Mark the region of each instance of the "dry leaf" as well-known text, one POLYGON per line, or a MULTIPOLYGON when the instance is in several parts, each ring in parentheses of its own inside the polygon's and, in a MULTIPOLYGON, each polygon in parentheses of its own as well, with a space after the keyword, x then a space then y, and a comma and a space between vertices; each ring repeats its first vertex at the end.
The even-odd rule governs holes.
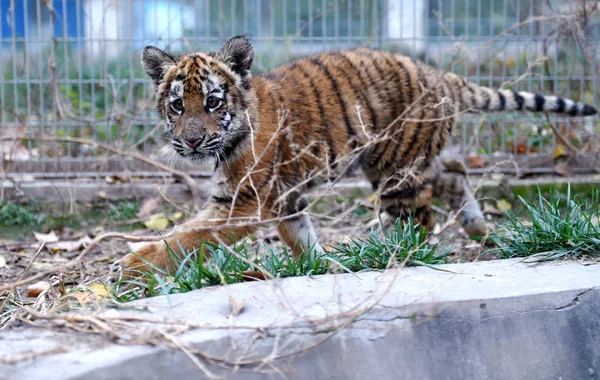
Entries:
POLYGON ((46 244, 47 249, 54 252, 59 251, 66 251, 71 252, 79 250, 85 247, 91 243, 92 239, 87 235, 75 241, 60 241, 46 244))
POLYGON ((40 281, 36 283, 28 286, 28 291, 27 295, 30 297, 37 297, 43 292, 49 289, 51 285, 49 282, 45 281, 40 281))
POLYGON ((35 232, 33 232, 34 235, 37 241, 39 242, 54 243, 59 241, 59 239, 56 234, 52 231, 50 233, 46 234, 35 232))
POLYGON ((566 151, 564 146, 563 145, 559 145, 553 150, 552 155, 552 157, 555 159, 562 157, 566 155, 566 151))
POLYGON ((6 266, 6 258, 4 256, 0 255, 0 269, 6 266))
POLYGON ((96 282, 89 285, 88 288, 91 292, 93 292, 97 299, 108 298, 112 297, 110 291, 105 284, 99 283, 96 282))
POLYGON ((555 173, 562 176, 568 177, 573 175, 574 174, 573 170, 570 165, 566 162, 558 162, 554 167, 554 173, 555 173))
POLYGON ((169 220, 163 215, 158 215, 154 217, 145 222, 144 225, 149 229, 153 229, 161 231, 166 229, 167 228, 169 224, 169 220))
POLYGON ((155 213, 156 210, 161 206, 162 202, 162 197, 151 197, 153 198, 148 198, 144 200, 137 215, 140 218, 148 217, 155 213))
POLYGON ((476 155, 470 155, 468 158, 468 163, 470 168, 476 169, 480 169, 485 167, 486 165, 486 161, 483 157, 476 155))
POLYGON ((229 300, 231 312, 233 316, 238 316, 243 310, 245 306, 245 301, 241 300, 237 300, 231 296, 229 296, 229 300))
POLYGON ((93 283, 85 287, 80 287, 77 291, 72 294, 78 300, 80 304, 85 305, 90 302, 98 301, 104 299, 112 297, 109 288, 105 285, 101 283, 93 283))
POLYGON ((495 207, 490 203, 488 202, 484 202, 483 205, 483 213, 487 214, 498 215, 503 215, 502 212, 495 207))
POLYGON ((114 176, 116 180, 120 182, 125 183, 130 181, 130 176, 126 173, 119 173, 114 176))
POLYGON ((503 199, 496 201, 496 206, 499 211, 504 212, 510 211, 512 209, 512 205, 511 204, 508 200, 504 199, 503 199))
POLYGON ((184 214, 183 212, 179 211, 174 213, 169 216, 169 220, 174 223, 175 223, 183 218, 184 214))

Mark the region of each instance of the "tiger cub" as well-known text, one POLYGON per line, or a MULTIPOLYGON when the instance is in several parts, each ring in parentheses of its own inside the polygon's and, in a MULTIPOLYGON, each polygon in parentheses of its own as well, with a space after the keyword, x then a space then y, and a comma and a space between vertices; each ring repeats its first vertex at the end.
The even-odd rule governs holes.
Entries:
POLYGON ((156 106, 172 144, 167 149, 193 162, 215 159, 214 184, 210 198, 198 216, 176 228, 163 242, 148 244, 119 261, 120 266, 128 269, 144 267, 149 263, 169 271, 170 262, 167 248, 191 250, 199 247, 202 241, 230 243, 255 231, 258 225, 270 222, 277 223, 280 236, 297 254, 309 246, 322 251, 316 233, 306 212, 307 202, 303 195, 312 187, 360 168, 377 193, 381 209, 394 218, 407 218, 410 214, 417 223, 429 228, 435 225, 430 204, 433 196, 441 199, 460 212, 459 220, 471 236, 486 232, 479 207, 469 188, 465 169, 460 162, 438 160, 437 156, 447 143, 459 116, 464 112, 524 110, 538 112, 546 111, 585 116, 596 114, 596 108, 558 97, 482 87, 452 73, 445 73, 404 56, 365 48, 327 52, 300 59, 259 76, 252 76, 250 70, 254 56, 252 45, 244 36, 229 39, 218 53, 191 53, 175 58, 155 47, 145 47, 142 58, 143 67, 152 80, 157 96, 156 106))

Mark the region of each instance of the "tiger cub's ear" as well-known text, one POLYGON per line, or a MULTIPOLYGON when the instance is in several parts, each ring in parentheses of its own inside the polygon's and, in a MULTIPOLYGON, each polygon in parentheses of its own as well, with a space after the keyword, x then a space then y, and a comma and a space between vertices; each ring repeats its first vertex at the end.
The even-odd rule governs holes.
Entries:
POLYGON ((233 70, 235 72, 241 76, 245 84, 249 84, 250 73, 250 69, 254 56, 254 50, 250 41, 244 36, 236 36, 227 41, 219 54, 221 60, 230 66, 233 70))
POLYGON ((144 48, 142 56, 142 63, 145 71, 152 79, 155 86, 157 86, 161 83, 164 76, 168 69, 175 65, 176 63, 175 59, 160 49, 152 46, 148 46, 144 48))

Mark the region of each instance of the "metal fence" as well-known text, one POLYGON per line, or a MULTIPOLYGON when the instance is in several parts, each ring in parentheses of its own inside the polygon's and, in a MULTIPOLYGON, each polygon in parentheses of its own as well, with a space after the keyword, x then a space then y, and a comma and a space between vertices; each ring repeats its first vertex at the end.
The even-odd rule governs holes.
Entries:
MULTIPOLYGON (((248 33, 256 48, 255 71, 267 70, 293 57, 332 48, 367 46, 404 53, 443 69, 449 69, 483 85, 558 94, 597 105, 600 16, 597 2, 541 0, 261 0, 0 0, 0 164, 5 175, 28 173, 43 176, 98 174, 122 170, 153 171, 152 165, 144 165, 118 153, 136 151, 152 157, 162 144, 148 81, 138 60, 144 45, 154 45, 174 53, 195 50, 215 50, 232 35, 248 33)), ((522 113, 463 117, 445 154, 457 156, 477 155, 490 161, 511 160, 536 171, 552 170, 545 166, 561 144, 571 144, 581 153, 580 171, 594 170, 600 126, 597 117, 587 120, 522 113)))

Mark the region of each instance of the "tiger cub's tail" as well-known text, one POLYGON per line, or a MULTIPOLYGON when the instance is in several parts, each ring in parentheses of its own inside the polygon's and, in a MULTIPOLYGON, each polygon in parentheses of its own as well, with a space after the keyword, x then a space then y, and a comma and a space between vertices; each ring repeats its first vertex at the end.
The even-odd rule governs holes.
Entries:
MULTIPOLYGON (((477 85, 468 81, 460 77, 459 90, 460 106, 462 111, 482 111, 486 112, 507 111, 519 111, 548 112, 563 113, 572 116, 589 116, 597 114, 596 108, 590 105, 576 102, 572 100, 555 96, 548 96, 522 91, 514 91, 503 89, 494 89, 477 85)), ((458 80, 459 78, 452 78, 458 80)))

